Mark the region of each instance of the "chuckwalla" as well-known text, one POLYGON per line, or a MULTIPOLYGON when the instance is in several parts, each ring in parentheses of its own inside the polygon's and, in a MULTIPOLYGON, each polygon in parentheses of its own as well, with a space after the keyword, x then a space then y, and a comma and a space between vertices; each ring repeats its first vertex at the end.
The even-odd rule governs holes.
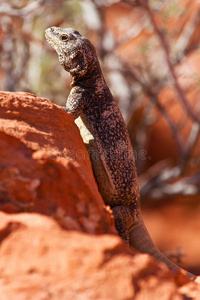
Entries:
MULTIPOLYGON (((180 268, 175 264, 166 258, 157 248, 154 244, 142 220, 140 205, 140 198, 138 180, 133 152, 126 126, 121 113, 104 79, 94 46, 76 30, 69 28, 50 27, 45 32, 46 39, 58 54, 60 64, 73 78, 71 91, 68 98, 65 109, 72 114, 76 120, 89 152, 94 174, 98 185, 99 190, 106 204, 111 206, 115 220, 115 224, 120 236, 132 247, 142 253, 149 253, 157 260, 163 262, 168 265, 172 272, 177 273, 180 268)), ((196 276, 188 272, 189 277, 194 277, 196 276)))

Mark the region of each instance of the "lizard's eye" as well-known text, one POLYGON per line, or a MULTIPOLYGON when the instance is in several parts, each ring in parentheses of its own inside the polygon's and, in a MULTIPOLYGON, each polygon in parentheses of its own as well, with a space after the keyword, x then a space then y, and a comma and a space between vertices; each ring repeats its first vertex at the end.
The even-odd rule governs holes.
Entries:
POLYGON ((68 36, 63 34, 63 36, 62 34, 60 38, 61 40, 62 41, 68 41, 68 36))

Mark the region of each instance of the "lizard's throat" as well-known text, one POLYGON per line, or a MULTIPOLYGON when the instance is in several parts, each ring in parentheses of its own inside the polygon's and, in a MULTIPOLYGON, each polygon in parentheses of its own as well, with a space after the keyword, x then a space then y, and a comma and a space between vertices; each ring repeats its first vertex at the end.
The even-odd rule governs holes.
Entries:
POLYGON ((100 90, 105 86, 105 81, 102 74, 102 76, 97 76, 94 74, 85 74, 85 75, 81 77, 73 76, 73 80, 71 84, 72 88, 73 87, 77 85, 81 86, 87 89, 87 88, 94 89, 95 87, 95 93, 96 93, 100 90))

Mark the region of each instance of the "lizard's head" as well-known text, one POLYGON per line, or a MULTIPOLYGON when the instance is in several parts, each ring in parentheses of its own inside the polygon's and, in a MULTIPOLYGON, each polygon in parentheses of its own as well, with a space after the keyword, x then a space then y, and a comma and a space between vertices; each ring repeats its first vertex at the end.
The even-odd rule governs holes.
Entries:
POLYGON ((45 30, 45 36, 50 45, 55 49, 58 54, 60 63, 66 71, 70 72, 71 76, 83 76, 87 71, 89 67, 93 64, 96 59, 96 53, 95 49, 88 39, 84 38, 79 32, 70 28, 66 28, 52 27, 45 30))

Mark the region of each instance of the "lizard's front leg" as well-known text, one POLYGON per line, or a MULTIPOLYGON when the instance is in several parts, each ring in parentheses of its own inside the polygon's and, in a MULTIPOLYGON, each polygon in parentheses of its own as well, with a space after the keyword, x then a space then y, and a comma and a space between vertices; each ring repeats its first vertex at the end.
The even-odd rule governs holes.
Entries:
POLYGON ((76 88, 73 88, 70 93, 67 100, 66 107, 64 109, 68 112, 69 112, 73 114, 74 119, 78 118, 81 114, 84 108, 84 99, 83 95, 82 95, 76 91, 76 88))

